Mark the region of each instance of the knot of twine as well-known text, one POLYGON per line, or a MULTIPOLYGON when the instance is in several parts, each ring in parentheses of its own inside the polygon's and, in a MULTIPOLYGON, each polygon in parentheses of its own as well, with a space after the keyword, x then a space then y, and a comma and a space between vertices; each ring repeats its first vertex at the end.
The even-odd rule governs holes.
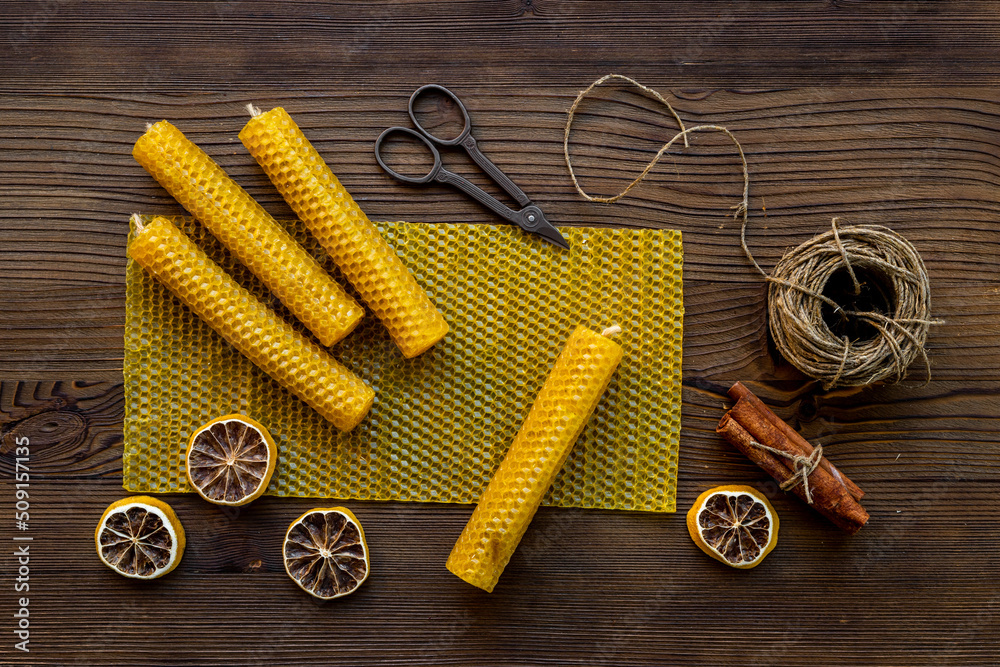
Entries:
POLYGON ((823 233, 786 254, 770 275, 761 268, 747 246, 749 172, 741 144, 725 126, 703 125, 687 128, 674 109, 661 94, 624 75, 608 74, 595 81, 578 95, 569 110, 564 133, 564 156, 576 192, 590 202, 615 203, 642 182, 662 157, 681 138, 688 147, 688 134, 713 130, 724 133, 736 147, 742 164, 744 186, 741 202, 735 206, 734 218, 741 218, 741 247, 750 262, 768 282, 768 309, 771 333, 781 354, 800 371, 822 382, 824 387, 868 385, 894 375, 896 382, 905 378, 908 366, 919 356, 926 370, 926 382, 930 381, 930 363, 924 347, 929 326, 942 321, 931 319, 929 279, 920 255, 907 240, 884 226, 856 226, 840 229, 834 217, 831 232, 823 233), (642 171, 622 192, 611 196, 592 196, 582 189, 573 168, 569 150, 570 132, 577 108, 589 93, 610 80, 624 81, 665 106, 682 130, 665 143, 642 171), (846 269, 858 294, 861 288, 855 268, 885 279, 891 290, 890 316, 879 312, 847 310, 822 293, 830 277, 840 269, 846 269), (853 342, 846 336, 836 337, 823 318, 822 308, 825 304, 844 319, 854 318, 872 326, 879 335, 873 339, 853 342))
POLYGON ((820 464, 823 454, 823 449, 821 445, 817 444, 809 456, 790 454, 784 451, 760 443, 755 440, 750 440, 753 446, 792 461, 794 468, 792 476, 779 485, 782 491, 786 491, 800 484, 802 485, 805 498, 808 504, 813 504, 813 497, 808 478, 820 464))
POLYGON ((882 226, 855 226, 840 228, 834 217, 831 231, 817 236, 785 254, 769 276, 759 265, 748 248, 745 237, 746 221, 741 230, 741 245, 748 259, 768 283, 768 311, 771 334, 780 353, 803 373, 821 381, 825 389, 841 386, 865 386, 892 376, 896 382, 905 378, 909 365, 919 356, 926 370, 926 382, 930 382, 930 365, 925 346, 929 325, 942 323, 930 318, 930 283, 922 259, 911 243, 892 230, 882 226), (831 275, 844 268, 853 282, 855 295, 862 290, 855 269, 864 269, 886 283, 891 316, 873 311, 847 310, 823 293, 831 275), (824 304, 845 320, 852 318, 870 325, 879 334, 872 339, 851 341, 849 336, 836 336, 823 318, 824 304))

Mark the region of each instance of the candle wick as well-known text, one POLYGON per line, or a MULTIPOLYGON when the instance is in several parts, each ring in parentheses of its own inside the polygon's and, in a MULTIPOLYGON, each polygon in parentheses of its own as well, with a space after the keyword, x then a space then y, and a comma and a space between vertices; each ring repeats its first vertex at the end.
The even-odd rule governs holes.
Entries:
POLYGON ((622 331, 621 327, 617 325, 613 325, 603 330, 602 335, 603 336, 608 338, 612 338, 618 334, 622 331))
POLYGON ((144 229, 144 225, 142 222, 141 217, 136 213, 132 213, 131 219, 135 226, 136 234, 141 233, 144 229))
POLYGON ((255 107, 252 103, 248 103, 245 108, 253 118, 259 117, 262 113, 261 108, 255 107))

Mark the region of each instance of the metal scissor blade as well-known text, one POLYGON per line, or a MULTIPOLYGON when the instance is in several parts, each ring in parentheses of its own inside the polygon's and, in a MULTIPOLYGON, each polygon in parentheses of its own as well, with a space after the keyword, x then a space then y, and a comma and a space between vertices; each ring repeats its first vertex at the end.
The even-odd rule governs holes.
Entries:
POLYGON ((532 204, 518 211, 512 221, 516 223, 520 228, 526 232, 539 235, 545 240, 569 251, 570 245, 561 234, 546 218, 543 212, 536 205, 532 204))
POLYGON ((538 235, 543 239, 555 245, 567 250, 570 250, 570 245, 557 229, 547 222, 543 226, 531 232, 538 235))

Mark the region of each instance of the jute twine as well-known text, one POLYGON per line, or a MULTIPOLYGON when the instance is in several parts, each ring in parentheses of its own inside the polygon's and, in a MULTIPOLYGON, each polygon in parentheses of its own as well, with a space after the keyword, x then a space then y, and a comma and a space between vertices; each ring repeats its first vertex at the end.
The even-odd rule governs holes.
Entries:
POLYGON ((792 461, 794 469, 793 475, 779 485, 783 492, 802 484, 805 497, 808 504, 813 504, 813 497, 808 477, 819 466, 823 456, 823 449, 822 445, 817 444, 809 456, 790 454, 784 451, 760 443, 755 440, 751 440, 751 445, 755 447, 792 461))
POLYGON ((586 89, 579 94, 569 110, 564 133, 564 157, 574 186, 579 194, 589 201, 603 203, 614 203, 622 198, 643 181, 663 156, 679 139, 683 139, 685 147, 689 146, 688 135, 695 133, 715 131, 724 133, 736 147, 742 164, 744 180, 743 198, 741 204, 734 207, 738 216, 742 211, 745 220, 748 203, 749 176, 747 163, 741 145, 732 133, 725 127, 714 125, 704 125, 687 128, 671 105, 658 92, 639 83, 633 79, 619 74, 608 74, 595 81, 586 89), (664 144, 639 175, 621 192, 612 196, 593 196, 584 191, 580 185, 572 165, 569 150, 569 139, 574 116, 581 102, 596 88, 610 80, 620 80, 630 84, 665 106, 677 122, 681 131, 664 144))
POLYGON ((882 226, 853 226, 840 228, 834 217, 831 230, 804 243, 786 254, 769 275, 755 261, 746 244, 745 233, 741 233, 742 248, 750 261, 769 283, 768 310, 771 334, 781 354, 802 372, 821 381, 826 390, 837 386, 865 386, 891 377, 895 382, 905 378, 910 364, 919 357, 925 367, 927 383, 932 375, 925 345, 929 326, 941 322, 930 317, 930 283, 922 258, 910 242, 892 230, 882 226), (856 273, 861 268, 885 284, 890 315, 874 311, 849 310, 822 294, 829 280, 837 271, 846 270, 853 283, 855 295, 862 290, 856 273), (852 318, 869 325, 878 333, 874 338, 853 341, 847 336, 836 336, 824 321, 823 305, 829 306, 835 315, 845 320, 852 318))
MULTIPOLYGON (((749 172, 746 159, 739 141, 725 126, 705 125, 686 128, 676 111, 659 93, 622 74, 607 74, 594 82, 578 95, 569 110, 564 135, 564 157, 576 191, 590 202, 615 203, 642 182, 663 156, 681 138, 688 147, 688 134, 719 130, 735 144, 742 164, 744 184, 741 202, 735 207, 734 217, 741 218, 740 244, 748 259, 769 284, 768 309, 771 333, 781 354, 803 373, 821 381, 825 389, 841 386, 865 386, 893 376, 896 381, 903 380, 910 364, 920 356, 930 381, 930 363, 924 347, 929 326, 941 322, 930 318, 930 284, 922 259, 909 241, 883 226, 855 226, 839 228, 834 217, 831 231, 820 235, 787 253, 769 276, 755 260, 747 244, 749 172), (682 130, 665 143, 639 175, 622 192, 611 196, 592 196, 581 188, 570 159, 569 140, 573 118, 581 102, 597 87, 611 80, 625 81, 665 106, 682 130), (842 268, 849 274, 857 294, 861 289, 856 269, 863 269, 889 286, 890 314, 846 309, 822 293, 831 277, 842 268), (831 307, 835 315, 845 319, 853 318, 871 325, 878 335, 874 339, 855 341, 834 334, 823 318, 823 305, 831 307)), ((795 461, 797 473, 789 482, 808 484, 806 478, 815 467, 810 456, 795 461)))

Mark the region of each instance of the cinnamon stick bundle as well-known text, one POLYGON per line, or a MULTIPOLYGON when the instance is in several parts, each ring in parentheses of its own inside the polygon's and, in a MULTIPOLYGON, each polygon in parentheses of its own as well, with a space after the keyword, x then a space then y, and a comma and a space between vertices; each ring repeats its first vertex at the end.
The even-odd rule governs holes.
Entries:
POLYGON ((817 462, 814 447, 777 416, 742 384, 737 382, 728 392, 737 403, 722 418, 716 431, 788 490, 792 491, 839 527, 851 534, 856 533, 868 520, 868 514, 858 502, 865 493, 821 455, 817 462))

